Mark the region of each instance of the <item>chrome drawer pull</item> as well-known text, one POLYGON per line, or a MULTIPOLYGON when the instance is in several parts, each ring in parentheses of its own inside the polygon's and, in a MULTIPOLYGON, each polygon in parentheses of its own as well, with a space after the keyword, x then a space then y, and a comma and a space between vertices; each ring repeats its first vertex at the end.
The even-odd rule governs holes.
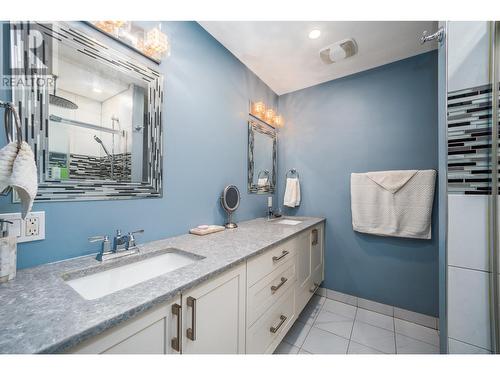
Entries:
POLYGON ((315 293, 318 288, 319 288, 320 284, 314 282, 313 284, 314 286, 310 289, 310 293, 315 293))
POLYGON ((173 304, 175 305, 172 305, 172 314, 177 316, 177 330, 176 337, 171 339, 171 344, 172 348, 178 352, 181 352, 182 346, 181 334, 182 326, 182 309, 181 305, 177 304, 173 304))
POLYGON ((271 333, 275 333, 280 329, 283 324, 287 319, 288 318, 284 315, 281 315, 280 318, 280 323, 275 327, 270 327, 270 331, 271 333))
POLYGON ((318 229, 313 229, 312 232, 312 240, 311 244, 312 246, 316 246, 318 243, 318 229))
POLYGON ((288 279, 284 277, 281 277, 281 280, 279 284, 275 286, 271 286, 271 288, 272 294, 273 294, 285 284, 288 279))
POLYGON ((195 341, 196 339, 196 299, 190 296, 191 297, 187 297, 186 304, 187 302, 187 306, 191 307, 192 311, 192 323, 192 327, 191 328, 187 328, 186 335, 190 340, 195 341))
POLYGON ((279 261, 285 257, 285 256, 289 254, 289 252, 285 250, 283 250, 281 255, 279 257, 275 256, 272 257, 273 262, 275 262, 279 261))

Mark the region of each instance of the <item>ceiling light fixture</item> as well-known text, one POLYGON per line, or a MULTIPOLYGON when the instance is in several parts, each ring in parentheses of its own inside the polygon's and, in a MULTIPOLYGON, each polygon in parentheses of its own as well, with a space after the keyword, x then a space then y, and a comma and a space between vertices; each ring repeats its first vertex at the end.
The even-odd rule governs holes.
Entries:
POLYGON ((318 29, 314 29, 309 32, 308 37, 311 39, 315 39, 319 38, 320 34, 321 36, 321 31, 318 29))

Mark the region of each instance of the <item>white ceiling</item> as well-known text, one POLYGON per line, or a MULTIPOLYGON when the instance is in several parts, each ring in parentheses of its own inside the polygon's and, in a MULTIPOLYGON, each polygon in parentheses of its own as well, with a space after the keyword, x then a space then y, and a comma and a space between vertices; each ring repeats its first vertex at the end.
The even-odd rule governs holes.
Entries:
POLYGON ((427 21, 341 21, 323 22, 301 21, 207 21, 200 24, 279 95, 301 89, 426 52, 436 48, 436 41, 420 45, 419 39, 424 29, 433 32, 437 29, 437 22, 427 21), (358 45, 358 54, 348 59, 329 65, 324 64, 319 57, 319 49, 346 38, 354 38, 358 45), (316 27, 321 31, 321 36, 315 40, 308 39, 309 32, 316 27))

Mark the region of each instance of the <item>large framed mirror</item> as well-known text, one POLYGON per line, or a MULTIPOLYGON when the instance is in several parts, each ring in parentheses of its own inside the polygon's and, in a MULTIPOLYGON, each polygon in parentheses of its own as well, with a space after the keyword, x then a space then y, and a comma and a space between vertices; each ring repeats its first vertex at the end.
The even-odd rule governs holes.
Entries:
POLYGON ((249 120, 248 125, 248 190, 250 193, 265 194, 274 192, 276 187, 277 157, 277 135, 275 129, 265 124, 253 120, 249 120))
POLYGON ((163 76, 154 67, 135 59, 134 52, 123 53, 113 48, 112 41, 105 38, 96 40, 77 27, 63 22, 44 23, 40 22, 13 22, 11 26, 11 69, 26 82, 36 82, 28 88, 26 84, 15 84, 12 89, 13 102, 18 106, 23 127, 23 137, 31 146, 35 154, 39 175, 38 201, 130 199, 135 198, 158 197, 162 196, 162 135, 163 76))

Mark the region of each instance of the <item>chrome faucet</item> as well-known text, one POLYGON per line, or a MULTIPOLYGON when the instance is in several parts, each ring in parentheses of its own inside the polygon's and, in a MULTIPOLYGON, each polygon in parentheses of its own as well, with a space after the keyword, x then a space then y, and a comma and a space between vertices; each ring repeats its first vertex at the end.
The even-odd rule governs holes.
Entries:
POLYGON ((101 250, 96 256, 96 260, 101 262, 107 259, 111 259, 133 254, 139 252, 139 248, 138 248, 136 243, 135 234, 144 233, 144 229, 141 229, 136 231, 130 232, 126 235, 122 235, 121 231, 117 230, 115 236, 113 240, 113 249, 111 246, 108 235, 98 236, 94 236, 89 238, 89 242, 102 242, 101 250))

